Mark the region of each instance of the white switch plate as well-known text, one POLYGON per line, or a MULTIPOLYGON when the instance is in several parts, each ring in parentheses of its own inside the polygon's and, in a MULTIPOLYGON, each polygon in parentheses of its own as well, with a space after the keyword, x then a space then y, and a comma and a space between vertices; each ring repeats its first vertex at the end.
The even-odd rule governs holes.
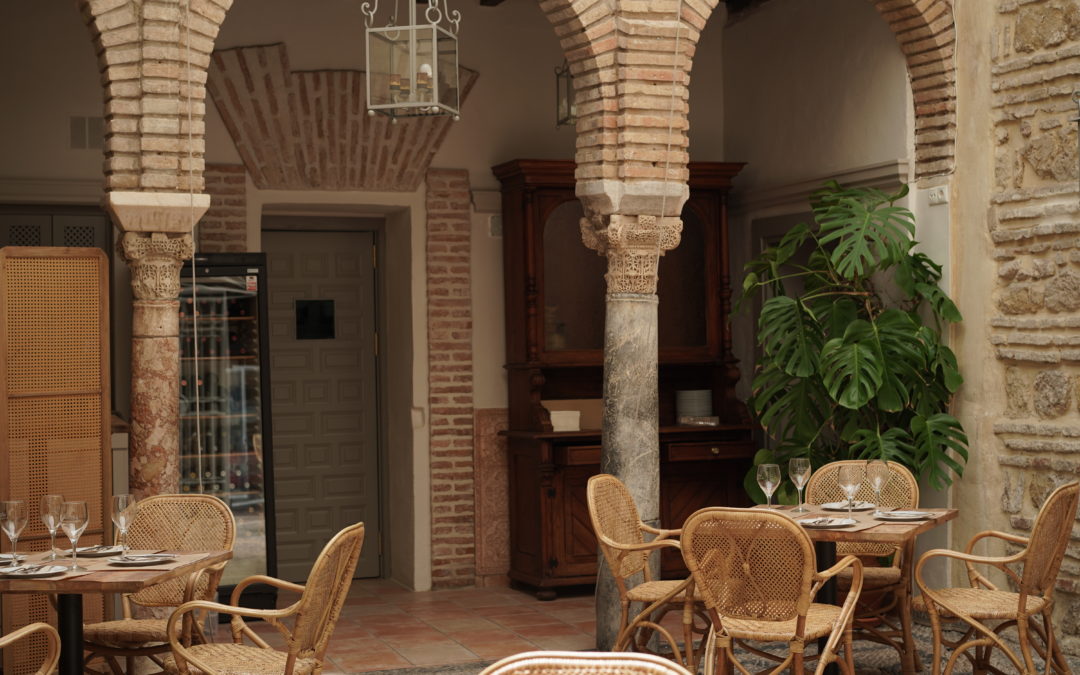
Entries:
POLYGON ((929 205, 934 206, 947 204, 949 201, 949 194, 947 186, 937 186, 929 189, 928 194, 928 201, 929 205))

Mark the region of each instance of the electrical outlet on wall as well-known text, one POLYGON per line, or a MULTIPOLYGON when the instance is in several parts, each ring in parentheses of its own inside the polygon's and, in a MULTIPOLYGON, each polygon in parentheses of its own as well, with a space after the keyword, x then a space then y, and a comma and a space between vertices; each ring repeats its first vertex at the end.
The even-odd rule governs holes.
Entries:
POLYGON ((947 204, 949 201, 949 194, 947 186, 937 186, 929 189, 928 194, 928 202, 930 206, 935 206, 947 204))

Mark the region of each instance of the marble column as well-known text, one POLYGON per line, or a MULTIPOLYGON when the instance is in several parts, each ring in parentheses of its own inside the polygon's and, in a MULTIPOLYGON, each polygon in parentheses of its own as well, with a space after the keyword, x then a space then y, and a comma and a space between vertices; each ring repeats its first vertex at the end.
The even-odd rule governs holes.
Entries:
POLYGON ((113 192, 107 195, 106 204, 121 235, 117 249, 130 266, 133 293, 131 367, 131 398, 129 452, 129 490, 139 498, 179 491, 179 325, 178 314, 181 267, 193 254, 192 228, 209 207, 209 196, 171 193, 113 192))
MULTIPOLYGON (((681 219, 617 215, 597 216, 581 220, 584 244, 608 257, 604 355, 604 410, 602 436, 601 471, 617 476, 627 486, 638 508, 642 521, 654 527, 659 526, 659 470, 658 409, 657 272, 660 255, 678 245, 682 226, 681 219)), ((600 565, 596 596, 597 618, 597 649, 608 650, 613 646, 618 632, 620 603, 617 590, 607 565, 600 565)), ((659 579, 659 556, 654 556, 652 574, 659 579)))

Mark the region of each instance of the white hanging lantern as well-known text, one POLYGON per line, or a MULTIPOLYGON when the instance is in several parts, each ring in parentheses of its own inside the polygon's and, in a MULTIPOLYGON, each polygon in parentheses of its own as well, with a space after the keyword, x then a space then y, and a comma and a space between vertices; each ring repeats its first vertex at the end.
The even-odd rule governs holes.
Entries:
POLYGON ((397 25, 399 0, 395 1, 394 11, 385 27, 374 27, 379 0, 361 3, 361 11, 366 17, 367 105, 369 116, 379 112, 392 118, 445 115, 460 119, 460 90, 457 35, 461 19, 460 12, 447 8, 447 0, 404 0, 408 7, 408 25, 397 25), (418 18, 417 3, 423 8, 422 16, 418 18))

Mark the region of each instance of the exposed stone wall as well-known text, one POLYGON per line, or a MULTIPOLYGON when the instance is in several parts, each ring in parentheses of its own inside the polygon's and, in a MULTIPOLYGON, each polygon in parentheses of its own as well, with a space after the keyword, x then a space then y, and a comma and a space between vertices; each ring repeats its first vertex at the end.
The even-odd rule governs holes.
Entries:
POLYGON ((475 413, 474 430, 474 441, 476 532, 476 568, 477 584, 484 586, 506 586, 509 582, 508 574, 510 567, 509 506, 509 465, 506 438, 498 433, 508 429, 508 410, 504 408, 492 409, 477 409, 475 413))
MULTIPOLYGON (((415 191, 419 186, 430 164, 454 122, 447 116, 403 119, 393 123, 384 115, 368 116, 366 109, 366 74, 359 71, 291 71, 285 44, 226 49, 214 52, 208 83, 209 92, 235 145, 256 186, 261 189, 287 189, 415 191)), ((463 67, 460 72, 463 105, 478 74, 463 67)))
POLYGON ((471 211, 468 172, 463 170, 431 169, 426 178, 427 243, 426 248, 428 306, 429 412, 432 506, 432 581, 435 588, 471 585, 476 581, 473 374, 471 272, 471 211))
POLYGON ((203 191, 203 177, 205 93, 206 69, 218 30, 233 0, 78 0, 97 49, 105 97, 106 140, 105 145, 106 190, 173 192, 203 191))
POLYGON ((918 178, 951 173, 954 165, 956 127, 955 38, 952 0, 872 0, 884 19, 889 23, 906 58, 912 86, 915 109, 915 173, 918 178))
POLYGON ((198 243, 197 247, 200 252, 241 252, 249 250, 247 246, 246 195, 246 173, 243 165, 223 164, 208 164, 204 172, 206 193, 210 195, 210 208, 199 223, 197 231, 198 243))
MULTIPOLYGON (((1076 0, 1011 0, 998 3, 992 77, 996 143, 995 192, 990 215, 991 236, 998 265, 998 280, 993 297, 996 315, 992 320, 992 341, 1005 377, 1007 405, 994 429, 1000 441, 998 458, 1004 474, 1002 508, 1014 530, 1030 531, 1039 506, 1054 487, 1080 476, 1080 398, 1077 394, 1080 359, 1080 209, 1078 198, 1076 104, 1071 100, 1080 70, 1080 3, 1076 0)), ((1058 582, 1058 622, 1067 651, 1080 652, 1080 529, 1077 525, 1058 582)))

